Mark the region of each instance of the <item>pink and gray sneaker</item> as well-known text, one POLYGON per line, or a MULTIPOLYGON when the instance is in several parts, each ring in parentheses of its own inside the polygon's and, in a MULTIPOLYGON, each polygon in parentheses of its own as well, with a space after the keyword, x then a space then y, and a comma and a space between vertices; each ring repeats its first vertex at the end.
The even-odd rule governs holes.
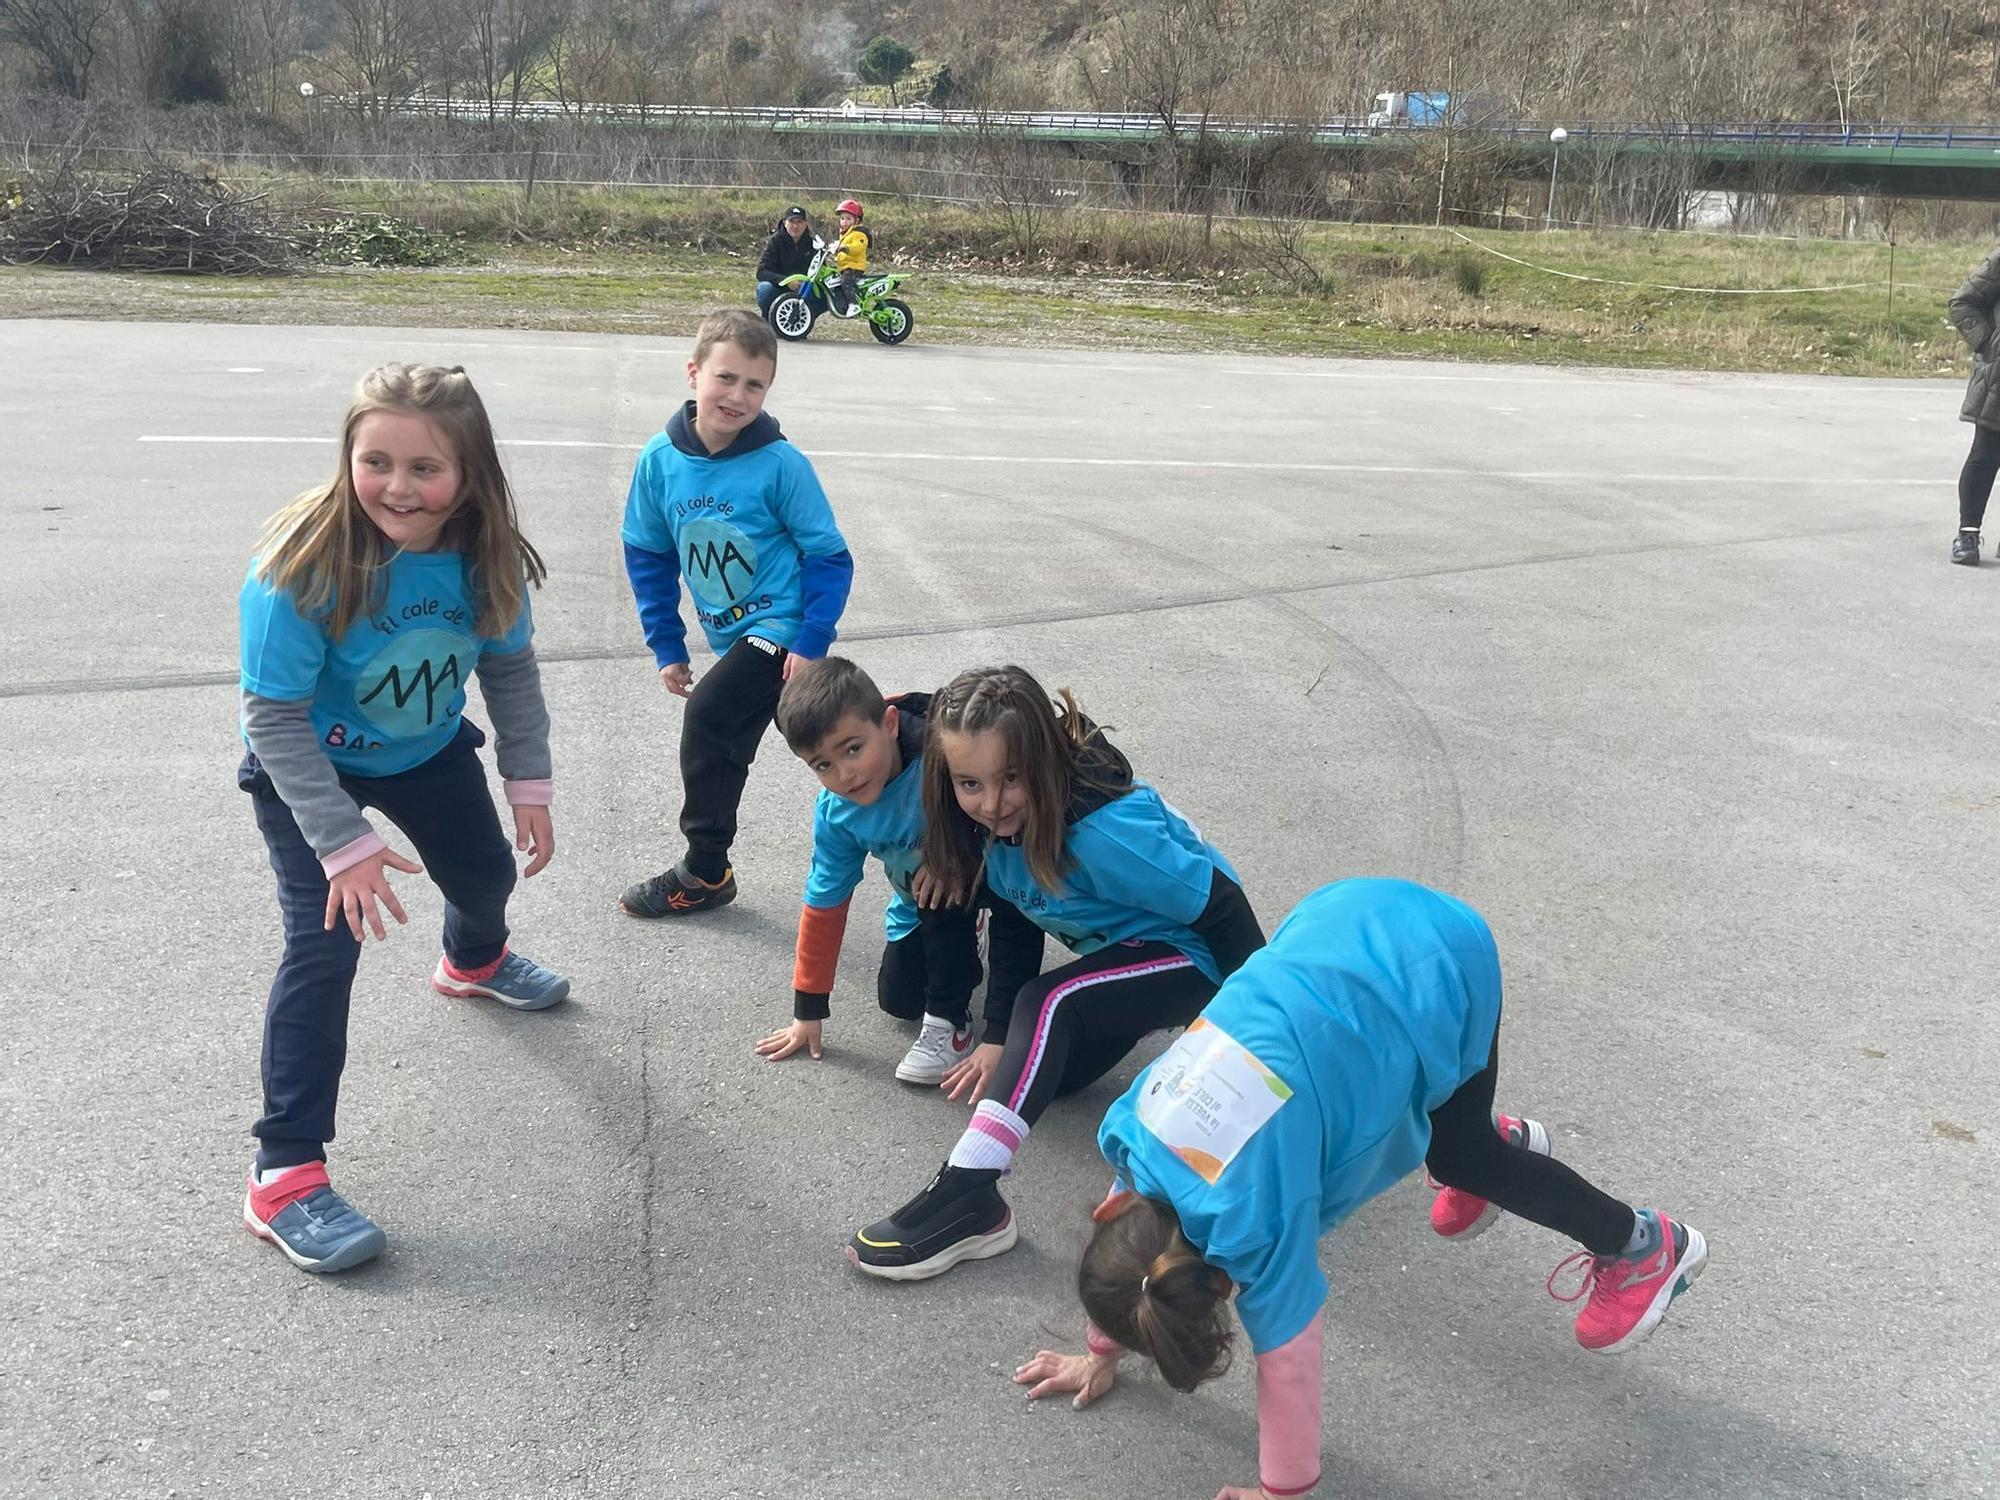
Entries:
POLYGON ((1586 1249, 1564 1259, 1549 1276, 1548 1290, 1557 1301, 1572 1302, 1588 1297, 1574 1324, 1578 1341, 1587 1350, 1607 1354, 1621 1353, 1645 1339, 1659 1323, 1673 1300, 1688 1289, 1707 1264, 1707 1243, 1699 1231, 1653 1210, 1638 1210, 1641 1219, 1650 1219, 1656 1228, 1651 1248, 1632 1255, 1592 1256, 1586 1249), (1572 1293, 1557 1292, 1554 1283, 1567 1267, 1580 1264, 1588 1268, 1582 1285, 1572 1293))
MULTIPOLYGON (((1438 1235, 1455 1240, 1471 1240, 1489 1227, 1501 1212, 1497 1205, 1463 1190, 1446 1186, 1429 1179, 1436 1192, 1430 1211, 1431 1226, 1438 1235)), ((1544 1127, 1538 1122, 1500 1114, 1495 1117, 1496 1130, 1511 1143, 1546 1157, 1552 1154, 1549 1138, 1544 1127)))

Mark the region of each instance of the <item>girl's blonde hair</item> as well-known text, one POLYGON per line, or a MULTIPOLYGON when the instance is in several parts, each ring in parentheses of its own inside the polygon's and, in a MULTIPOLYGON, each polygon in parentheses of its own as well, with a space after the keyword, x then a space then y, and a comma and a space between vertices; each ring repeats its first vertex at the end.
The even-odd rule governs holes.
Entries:
POLYGON ((290 595, 301 616, 320 621, 335 640, 380 602, 384 568, 396 553, 360 508, 351 477, 355 433, 363 418, 378 412, 417 415, 431 423, 451 447, 460 471, 459 502, 446 524, 438 547, 465 555, 476 605, 475 632, 488 639, 504 635, 518 621, 529 585, 541 586, 547 573, 541 557, 520 532, 514 498, 502 467, 485 406, 462 368, 389 363, 362 376, 345 420, 338 466, 332 479, 302 494, 270 519, 259 544, 258 577, 273 589, 290 595))
POLYGON ((1068 807, 1077 782, 1086 781, 1113 797, 1130 790, 1129 774, 1113 754, 1104 754, 1118 769, 1110 774, 1098 768, 1098 731, 1067 688, 1060 690, 1061 712, 1033 676, 1017 665, 965 671, 934 696, 927 715, 922 789, 925 815, 923 862, 949 889, 969 890, 977 880, 984 860, 987 833, 958 806, 942 735, 999 732, 1028 795, 1020 841, 1033 879, 1047 892, 1060 894, 1072 862, 1065 847, 1068 807))

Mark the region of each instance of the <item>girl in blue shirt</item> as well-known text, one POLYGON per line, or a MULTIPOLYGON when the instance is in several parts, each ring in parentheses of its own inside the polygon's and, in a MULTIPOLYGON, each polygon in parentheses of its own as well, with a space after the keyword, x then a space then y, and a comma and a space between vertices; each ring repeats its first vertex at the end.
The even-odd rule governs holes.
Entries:
POLYGON ((1582 1264, 1586 1302, 1575 1323, 1578 1341, 1593 1352, 1620 1353, 1645 1337, 1706 1264, 1706 1241, 1689 1225, 1612 1198, 1551 1157, 1546 1131, 1537 1123, 1494 1114, 1501 984, 1497 952, 1485 922, 1462 902, 1404 881, 1349 879, 1308 895, 1175 1044, 1148 1067, 1105 1116, 1098 1143, 1117 1175, 1079 1269, 1078 1288, 1090 1321, 1086 1356, 1041 1351, 1016 1373, 1031 1398, 1064 1391, 1081 1407, 1112 1387, 1117 1358, 1128 1348, 1148 1355, 1175 1389, 1190 1391, 1228 1366, 1231 1296, 1256 1358, 1262 1475, 1257 1486, 1223 1488, 1217 1500, 1302 1495, 1318 1483, 1321 1427, 1321 1312, 1328 1290, 1317 1252, 1320 1236, 1423 1164, 1439 1187, 1429 1214, 1435 1233, 1469 1239, 1505 1210, 1577 1240, 1585 1248, 1556 1269, 1582 1264))
POLYGON ((515 881, 513 847, 528 853, 527 876, 544 869, 554 852, 547 711, 542 700, 527 590, 545 577, 541 558, 522 536, 484 407, 462 368, 385 365, 363 377, 345 422, 337 473, 273 517, 241 591, 241 715, 247 751, 237 781, 251 797, 277 880, 286 946, 267 1002, 262 1059, 264 1109, 243 1211, 245 1226, 311 1273, 340 1271, 374 1257, 386 1244, 382 1230, 331 1189, 325 1164, 345 1055, 351 989, 365 932, 384 938, 383 914, 406 920, 386 872, 429 873, 447 899, 441 956, 430 980, 439 992, 535 1011, 562 1001, 569 982, 509 949, 505 907, 515 881), (475 752, 485 735, 462 715, 467 681, 478 672, 517 834, 510 849, 475 752), (408 835, 424 865, 393 852, 362 813, 372 806, 408 835))
POLYGON ((1229 862, 1150 786, 1134 779, 1129 764, 1064 690, 1061 711, 1031 675, 1012 666, 963 673, 931 700, 924 753, 924 869, 946 900, 983 884, 990 909, 987 1039, 943 1079, 952 1097, 977 1100, 972 1122, 929 1187, 894 1214, 855 1235, 849 1257, 867 1274, 904 1281, 934 1276, 960 1262, 1004 1253, 1018 1238, 1012 1214, 995 1186, 1050 1099, 1084 1087, 1108 1071, 1149 1031, 1186 1025, 1264 938, 1229 862), (1044 935, 1054 936, 1079 957, 1042 975, 1044 935))

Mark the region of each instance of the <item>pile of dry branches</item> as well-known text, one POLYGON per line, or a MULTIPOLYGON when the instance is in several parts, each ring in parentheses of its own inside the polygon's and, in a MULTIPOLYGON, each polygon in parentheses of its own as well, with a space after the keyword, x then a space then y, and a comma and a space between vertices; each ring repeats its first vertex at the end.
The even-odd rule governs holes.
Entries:
POLYGON ((125 270, 241 275, 281 273, 291 268, 298 257, 297 245, 282 218, 261 195, 241 195, 217 180, 160 164, 129 174, 91 174, 66 165, 31 176, 22 185, 20 205, 0 218, 0 261, 125 270))

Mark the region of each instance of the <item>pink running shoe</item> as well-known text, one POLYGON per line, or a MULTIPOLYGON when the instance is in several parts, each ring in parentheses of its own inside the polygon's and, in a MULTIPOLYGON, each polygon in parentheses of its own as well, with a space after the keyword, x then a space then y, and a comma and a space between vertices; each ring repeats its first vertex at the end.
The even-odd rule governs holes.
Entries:
POLYGON ((1583 1250, 1563 1260, 1547 1279, 1550 1296, 1566 1303, 1589 1297, 1576 1319, 1576 1338, 1585 1349, 1604 1354, 1620 1353, 1643 1341, 1657 1326, 1671 1302, 1689 1288, 1707 1264, 1707 1243, 1700 1232, 1653 1210, 1638 1211, 1656 1221, 1660 1237, 1654 1250, 1637 1256, 1594 1256, 1583 1250), (1555 1280, 1567 1267, 1580 1264, 1589 1267, 1583 1284, 1572 1294, 1556 1292, 1555 1280))
MULTIPOLYGON (((1436 1191, 1430 1210, 1431 1227, 1437 1235, 1460 1241, 1473 1239, 1489 1227, 1500 1214, 1500 1209, 1489 1201, 1464 1191, 1427 1179, 1436 1191)), ((1540 1123, 1501 1114, 1496 1117, 1496 1129, 1511 1143, 1544 1156, 1552 1155, 1548 1134, 1540 1123)))

